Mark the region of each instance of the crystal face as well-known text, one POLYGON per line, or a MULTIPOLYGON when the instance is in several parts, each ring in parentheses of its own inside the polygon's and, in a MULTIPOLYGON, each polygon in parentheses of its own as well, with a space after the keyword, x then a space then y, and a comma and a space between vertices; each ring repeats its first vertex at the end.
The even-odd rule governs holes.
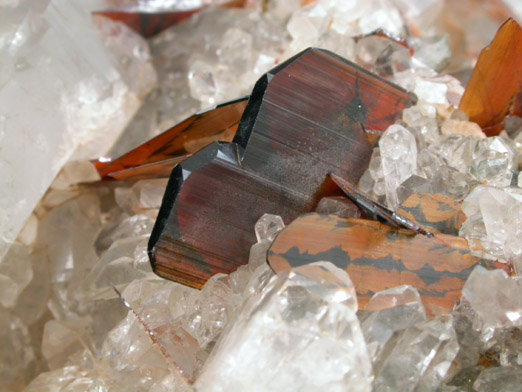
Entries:
POLYGON ((130 180, 149 177, 168 176, 174 166, 214 141, 229 142, 233 140, 238 124, 247 102, 247 98, 240 98, 194 115, 122 156, 108 162, 97 160, 94 164, 102 178, 125 180, 130 180))
POLYGON ((309 214, 298 218, 290 224, 277 236, 269 250, 268 261, 271 267, 277 272, 286 270, 315 261, 328 260, 348 272, 354 282, 358 297, 359 304, 363 306, 374 293, 405 284, 412 286, 418 290, 424 304, 431 304, 449 311, 460 297, 460 292, 474 265, 483 265, 490 269, 500 268, 510 270, 505 264, 485 260, 473 257, 470 253, 465 239, 443 234, 437 234, 433 237, 412 234, 404 231, 399 231, 374 221, 358 219, 343 219, 329 215, 309 214))
POLYGON ((470 80, 459 106, 469 117, 471 121, 478 123, 489 136, 496 135, 502 130, 501 123, 511 110, 521 110, 513 104, 516 96, 521 93, 522 87, 520 80, 513 76, 522 74, 522 29, 515 20, 509 19, 500 28, 489 46, 481 52, 470 80))
POLYGON ((252 227, 262 214, 267 213, 280 215, 284 221, 290 221, 303 212, 312 210, 323 196, 327 196, 335 189, 326 175, 333 171, 352 181, 358 181, 369 159, 371 146, 363 130, 363 126, 373 130, 384 130, 392 120, 400 117, 402 107, 411 104, 411 97, 403 90, 324 50, 309 49, 280 65, 259 80, 250 98, 232 144, 216 143, 199 152, 175 168, 171 176, 159 217, 150 240, 149 249, 154 270, 162 276, 199 287, 214 273, 231 271, 248 261, 248 249, 254 241, 252 227), (394 102, 393 107, 387 107, 387 101, 394 102))
POLYGON ((313 391, 323 388, 334 390, 370 391, 373 377, 366 346, 356 314, 357 304, 354 287, 346 273, 328 262, 319 262, 296 268, 273 278, 258 296, 250 297, 245 303, 233 323, 223 334, 206 363, 195 385, 197 390, 206 391, 252 390, 259 391, 286 390, 313 391))

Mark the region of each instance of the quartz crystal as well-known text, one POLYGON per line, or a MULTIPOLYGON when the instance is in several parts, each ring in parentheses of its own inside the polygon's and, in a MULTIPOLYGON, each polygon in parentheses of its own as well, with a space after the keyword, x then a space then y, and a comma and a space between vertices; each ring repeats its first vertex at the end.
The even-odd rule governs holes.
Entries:
POLYGON ((107 151, 137 110, 143 98, 155 85, 156 77, 146 43, 125 27, 106 20, 97 21, 102 31, 110 31, 109 35, 101 35, 89 16, 89 3, 76 4, 60 0, 33 3, 27 2, 10 2, 0 6, 2 30, 0 40, 3 44, 0 50, 3 58, 0 74, 0 92, 2 148, 0 154, 0 177, 2 181, 2 193, 0 197, 0 260, 14 240, 40 198, 45 192, 63 164, 73 155, 78 158, 89 158, 107 151), (19 152, 31 150, 31 160, 19 152), (38 180, 31 180, 31 173, 38 173, 38 180))
POLYGON ((397 195, 397 189, 401 183, 408 179, 411 175, 416 173, 417 161, 417 149, 414 136, 405 128, 399 125, 391 125, 379 141, 379 145, 383 172, 386 189, 386 198, 388 206, 392 209, 396 209, 399 202, 397 195))
POLYGON ((522 256, 522 245, 520 241, 522 218, 522 190, 517 187, 496 188, 489 186, 477 186, 466 198, 462 205, 462 210, 467 217, 461 229, 460 234, 468 239, 472 251, 478 254, 492 258, 510 259, 522 256))
POLYGON ((501 367, 485 369, 479 376, 473 385, 473 390, 479 392, 483 392, 496 390, 504 392, 515 392, 520 390, 520 381, 522 378, 522 369, 521 365, 516 367, 501 367))
POLYGON ((25 246, 18 244, 13 244, 10 248, 3 260, 0 261, 0 303, 4 308, 9 308, 14 306, 20 294, 33 278, 33 271, 29 249, 25 246))
POLYGON ((497 328, 508 326, 522 327, 522 287, 519 281, 509 278, 504 271, 488 271, 479 266, 474 269, 463 289, 463 295, 484 323, 484 328, 497 328), (487 292, 482 288, 488 287, 487 292))
POLYGON ((486 181, 492 185, 501 187, 510 185, 512 175, 511 171, 518 169, 518 153, 509 139, 496 136, 478 141, 473 156, 473 164, 470 172, 481 182, 486 181))
POLYGON ((385 349, 386 353, 374 366, 377 374, 373 387, 373 391, 389 391, 393 390, 410 391, 422 391, 435 390, 441 382, 458 351, 458 346, 455 332, 452 325, 452 317, 445 315, 409 327, 397 334, 385 349))
POLYGON ((314 391, 323 388, 334 391, 348 390, 355 391, 371 391, 372 371, 364 340, 356 314, 357 306, 354 287, 345 272, 326 262, 319 262, 291 270, 272 279, 259 296, 247 299, 243 307, 232 325, 224 333, 207 361, 195 386, 200 391, 221 391, 240 390, 267 391, 276 389, 285 390, 314 391))

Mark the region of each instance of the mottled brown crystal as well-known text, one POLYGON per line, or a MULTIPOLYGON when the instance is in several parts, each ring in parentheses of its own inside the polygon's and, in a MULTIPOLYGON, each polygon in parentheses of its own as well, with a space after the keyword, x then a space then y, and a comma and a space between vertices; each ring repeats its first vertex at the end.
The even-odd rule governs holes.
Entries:
POLYGON ((375 221, 356 219, 345 219, 330 215, 308 214, 295 220, 277 236, 268 252, 268 263, 277 272, 317 261, 329 261, 347 271, 356 288, 359 307, 363 307, 376 292, 406 284, 417 288, 425 304, 432 304, 449 311, 460 297, 462 287, 475 265, 480 264, 489 269, 500 268, 509 272, 507 265, 476 258, 470 254, 467 241, 463 238, 438 233, 432 238, 392 228, 375 221))

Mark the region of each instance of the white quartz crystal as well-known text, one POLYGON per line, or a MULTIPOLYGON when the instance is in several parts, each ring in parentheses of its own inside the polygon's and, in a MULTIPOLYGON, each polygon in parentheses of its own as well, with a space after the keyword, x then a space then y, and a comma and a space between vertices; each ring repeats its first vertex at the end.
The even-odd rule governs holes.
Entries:
POLYGON ((356 315, 357 306, 354 287, 345 272, 327 262, 318 262, 283 273, 272 279, 259 296, 248 298, 234 322, 223 335, 207 361, 195 386, 200 391, 226 391, 239 390, 262 391, 282 390, 291 391, 315 391, 326 388, 330 391, 370 391, 372 378, 371 366, 364 341, 356 315))
POLYGON ((400 125, 391 125, 386 131, 379 141, 379 145, 386 191, 386 198, 389 208, 396 209, 398 205, 398 200, 396 192, 400 184, 412 175, 416 173, 417 161, 417 148, 414 135, 404 127, 400 125))
POLYGON ((470 245, 470 249, 477 254, 491 258, 511 259, 522 256, 521 228, 522 224, 522 189, 517 187, 497 188, 489 186, 477 186, 462 203, 462 210, 467 218, 460 230, 460 235, 466 237, 470 245))
POLYGON ((33 2, 27 1, 1 3, 0 8, 0 50, 2 61, 0 68, 0 94, 2 146, 0 153, 0 260, 30 215, 34 207, 62 166, 73 155, 82 158, 92 158, 106 152, 137 110, 141 101, 155 84, 155 74, 145 42, 126 27, 106 20, 98 22, 109 35, 103 36, 97 29, 89 15, 90 3, 59 0, 33 2))

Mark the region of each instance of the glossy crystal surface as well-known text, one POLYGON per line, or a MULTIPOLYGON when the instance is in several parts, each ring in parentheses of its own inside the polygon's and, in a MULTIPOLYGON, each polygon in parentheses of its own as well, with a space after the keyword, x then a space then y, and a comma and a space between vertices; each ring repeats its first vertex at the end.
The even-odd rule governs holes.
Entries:
POLYGON ((336 189, 327 178, 328 172, 335 172, 354 182, 359 179, 369 159, 371 146, 362 128, 384 130, 388 124, 401 115, 401 109, 413 102, 407 93, 330 52, 316 49, 308 49, 268 73, 259 80, 252 93, 232 144, 216 143, 199 152, 176 168, 172 173, 158 220, 149 243, 149 250, 155 271, 162 276, 199 287, 214 273, 231 271, 248 261, 248 248, 254 241, 253 226, 261 215, 268 213, 280 215, 284 221, 290 221, 301 213, 312 210, 323 196, 327 196, 336 189))

